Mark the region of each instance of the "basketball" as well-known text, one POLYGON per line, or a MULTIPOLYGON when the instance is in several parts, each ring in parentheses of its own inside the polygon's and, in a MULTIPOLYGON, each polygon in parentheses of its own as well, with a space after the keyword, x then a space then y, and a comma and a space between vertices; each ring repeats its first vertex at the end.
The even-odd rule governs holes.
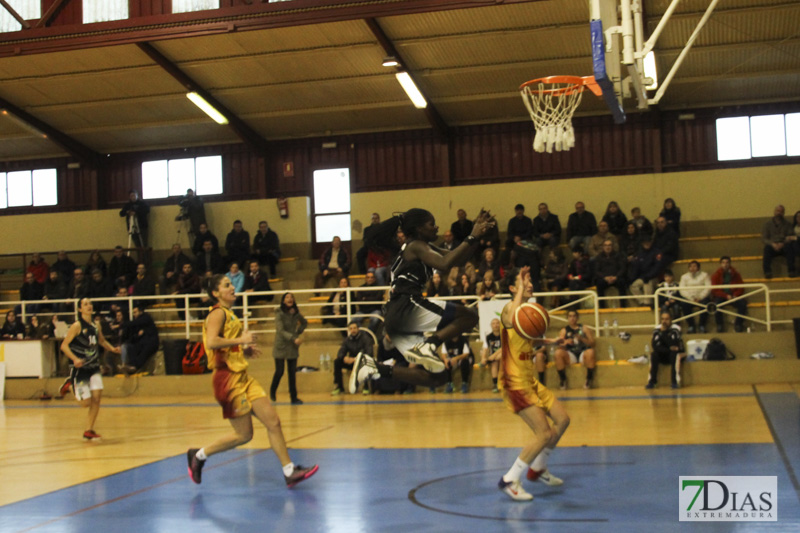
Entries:
POLYGON ((531 341, 544 335, 550 323, 550 318, 546 309, 538 303, 524 303, 515 311, 512 322, 514 330, 521 336, 526 339, 531 341))

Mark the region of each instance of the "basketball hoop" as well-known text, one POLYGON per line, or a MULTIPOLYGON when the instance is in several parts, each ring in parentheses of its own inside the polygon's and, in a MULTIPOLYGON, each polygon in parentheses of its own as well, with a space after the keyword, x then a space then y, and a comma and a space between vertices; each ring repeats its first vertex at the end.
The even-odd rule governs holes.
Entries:
POLYGON ((531 80, 520 86, 520 93, 534 123, 536 131, 533 147, 536 152, 542 152, 565 151, 571 149, 575 143, 574 132, 571 120, 576 109, 580 103, 583 91, 587 87, 597 95, 600 89, 597 85, 593 76, 582 77, 574 76, 553 76, 531 80))

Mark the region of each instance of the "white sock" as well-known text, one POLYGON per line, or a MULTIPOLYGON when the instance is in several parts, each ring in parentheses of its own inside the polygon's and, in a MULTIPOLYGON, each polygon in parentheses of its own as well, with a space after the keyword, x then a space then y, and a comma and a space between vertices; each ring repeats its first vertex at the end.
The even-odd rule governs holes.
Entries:
POLYGON ((201 461, 205 461, 207 458, 204 448, 201 448, 196 454, 196 458, 201 461))
POLYGON ((294 462, 290 462, 282 467, 284 475, 286 477, 290 476, 293 472, 295 468, 294 462))
POLYGON ((510 470, 503 476, 503 480, 507 482, 511 482, 518 481, 523 473, 527 471, 530 466, 518 457, 515 461, 510 470))
POLYGON ((534 471, 541 472, 547 469, 547 462, 552 449, 546 447, 540 453, 534 460, 531 467, 534 471))

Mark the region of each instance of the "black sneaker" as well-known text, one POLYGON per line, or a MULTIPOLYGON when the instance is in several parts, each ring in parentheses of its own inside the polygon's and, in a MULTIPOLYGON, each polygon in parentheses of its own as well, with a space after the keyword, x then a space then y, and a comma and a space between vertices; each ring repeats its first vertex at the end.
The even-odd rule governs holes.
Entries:
POLYGON ((292 399, 290 403, 293 405, 301 405, 304 403, 301 399, 297 398, 293 399, 292 399))
POLYGON ((188 472, 190 477, 194 483, 199 484, 201 483, 202 468, 203 468, 205 461, 197 459, 196 455, 199 449, 189 449, 187 452, 188 472))
POLYGON ((307 468, 300 465, 296 465, 292 474, 288 476, 284 476, 287 488, 291 488, 314 475, 319 469, 318 465, 314 465, 311 467, 307 468))

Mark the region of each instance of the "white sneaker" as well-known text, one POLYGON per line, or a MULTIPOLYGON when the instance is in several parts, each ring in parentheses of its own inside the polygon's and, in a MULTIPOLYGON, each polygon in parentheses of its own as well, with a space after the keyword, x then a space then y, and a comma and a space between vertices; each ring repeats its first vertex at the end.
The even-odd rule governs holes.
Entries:
POLYGON ((378 372, 377 367, 373 358, 361 352, 359 352, 356 357, 353 368, 351 372, 349 381, 348 388, 350 394, 356 394, 360 385, 362 385, 374 374, 378 372))
POLYGON ((527 475, 527 479, 531 481, 536 481, 541 482, 549 486, 558 486, 563 485, 563 480, 553 475, 546 469, 543 471, 539 472, 530 468, 529 469, 527 475))
POLYGON ((633 357, 628 359, 627 362, 633 364, 648 364, 649 360, 647 356, 645 355, 639 355, 641 356, 633 357))
POLYGON ((508 482, 501 477, 500 481, 498 483, 498 488, 509 496, 512 500, 519 501, 532 501, 534 497, 523 488, 520 481, 508 482))
POLYGON ((439 373, 445 371, 445 365, 443 361, 436 352, 435 346, 430 343, 422 342, 419 343, 403 354, 407 361, 420 365, 429 372, 434 373, 439 373))

